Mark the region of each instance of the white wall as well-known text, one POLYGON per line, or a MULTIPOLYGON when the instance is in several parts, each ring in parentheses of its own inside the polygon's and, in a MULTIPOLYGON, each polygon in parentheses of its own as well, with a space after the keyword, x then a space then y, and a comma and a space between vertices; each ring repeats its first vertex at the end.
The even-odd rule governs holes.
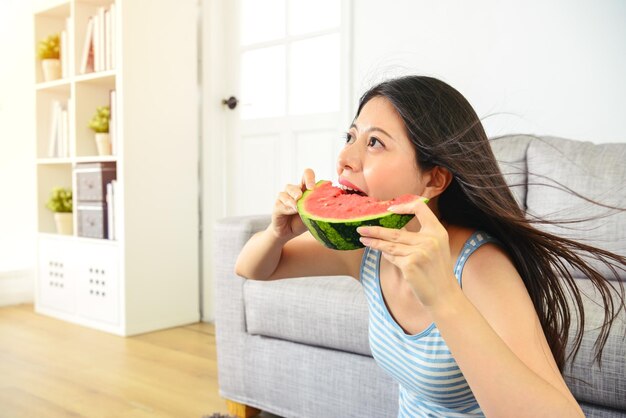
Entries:
POLYGON ((1 0, 0 5, 0 107, 0 290, 3 294, 0 300, 5 300, 8 292, 25 299, 32 298, 32 269, 34 265, 35 247, 35 184, 34 161, 35 150, 34 143, 34 71, 33 66, 35 54, 32 24, 32 6, 30 1, 12 0, 1 0), (2 278, 11 277, 11 284, 2 284, 8 282, 2 278), (17 280, 15 274, 19 272, 20 277, 27 281, 17 280), (28 289, 31 294, 24 296, 24 289, 28 289), (29 271, 27 278, 24 271, 29 271))
POLYGON ((467 97, 481 117, 501 113, 483 120, 489 136, 510 133, 548 134, 596 142, 626 142, 626 2, 622 0, 583 1, 561 0, 475 0, 471 1, 457 0, 354 0, 354 31, 353 92, 356 99, 370 84, 390 76, 411 73, 434 76, 449 83, 467 97))

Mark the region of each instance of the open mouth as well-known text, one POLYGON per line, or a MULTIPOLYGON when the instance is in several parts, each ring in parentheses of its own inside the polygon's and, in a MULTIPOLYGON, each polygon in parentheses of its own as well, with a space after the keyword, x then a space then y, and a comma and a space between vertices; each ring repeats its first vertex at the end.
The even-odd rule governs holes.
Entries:
POLYGON ((334 186, 343 190, 348 194, 355 194, 361 196, 367 196, 367 194, 360 190, 357 190, 342 184, 339 184, 334 186))

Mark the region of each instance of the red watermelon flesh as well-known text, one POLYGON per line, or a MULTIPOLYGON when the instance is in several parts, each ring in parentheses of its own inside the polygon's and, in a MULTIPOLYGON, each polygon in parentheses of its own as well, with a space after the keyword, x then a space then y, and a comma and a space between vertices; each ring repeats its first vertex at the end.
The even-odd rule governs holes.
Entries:
POLYGON ((324 181, 315 188, 312 198, 306 199, 304 203, 304 210, 308 213, 313 214, 317 217, 336 219, 350 219, 366 217, 385 214, 389 213, 387 209, 391 206, 410 202, 416 199, 416 195, 406 194, 391 200, 381 201, 371 197, 347 191, 333 186, 330 181, 324 181))

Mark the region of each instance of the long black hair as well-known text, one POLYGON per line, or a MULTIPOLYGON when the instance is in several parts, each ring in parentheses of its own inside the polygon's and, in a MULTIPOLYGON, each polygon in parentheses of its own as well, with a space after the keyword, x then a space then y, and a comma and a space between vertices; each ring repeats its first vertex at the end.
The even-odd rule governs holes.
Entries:
POLYGON ((368 101, 375 97, 383 97, 389 100, 404 121, 408 136, 415 149, 418 168, 425 171, 439 165, 452 172, 453 180, 439 198, 440 218, 448 223, 486 230, 498 239, 512 259, 527 288, 558 367, 562 370, 567 360, 566 349, 572 317, 568 301, 572 297, 578 325, 569 356, 575 356, 580 347, 584 330, 584 309, 580 291, 570 271, 572 267, 587 276, 598 292, 605 309, 604 319, 596 344, 596 359, 600 360, 612 324, 619 311, 625 308, 624 287, 616 270, 625 270, 626 258, 616 254, 543 231, 533 226, 536 222, 553 223, 546 220, 528 219, 516 201, 501 172, 480 119, 468 101, 456 90, 444 82, 434 78, 422 76, 406 76, 382 82, 370 89, 360 98, 357 116, 368 101), (584 260, 589 256, 607 265, 617 280, 612 283, 584 260))

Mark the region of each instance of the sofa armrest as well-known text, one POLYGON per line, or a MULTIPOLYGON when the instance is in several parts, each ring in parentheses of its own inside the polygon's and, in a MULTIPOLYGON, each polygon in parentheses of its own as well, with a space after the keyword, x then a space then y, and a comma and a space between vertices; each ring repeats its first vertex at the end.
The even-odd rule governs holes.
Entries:
POLYGON ((231 217, 218 220, 213 229, 213 252, 216 342, 218 361, 218 373, 220 381, 220 391, 226 393, 232 388, 243 387, 244 372, 241 366, 246 332, 244 309, 243 291, 244 279, 236 275, 234 271, 237 258, 242 248, 252 235, 266 228, 272 219, 270 215, 231 217))

